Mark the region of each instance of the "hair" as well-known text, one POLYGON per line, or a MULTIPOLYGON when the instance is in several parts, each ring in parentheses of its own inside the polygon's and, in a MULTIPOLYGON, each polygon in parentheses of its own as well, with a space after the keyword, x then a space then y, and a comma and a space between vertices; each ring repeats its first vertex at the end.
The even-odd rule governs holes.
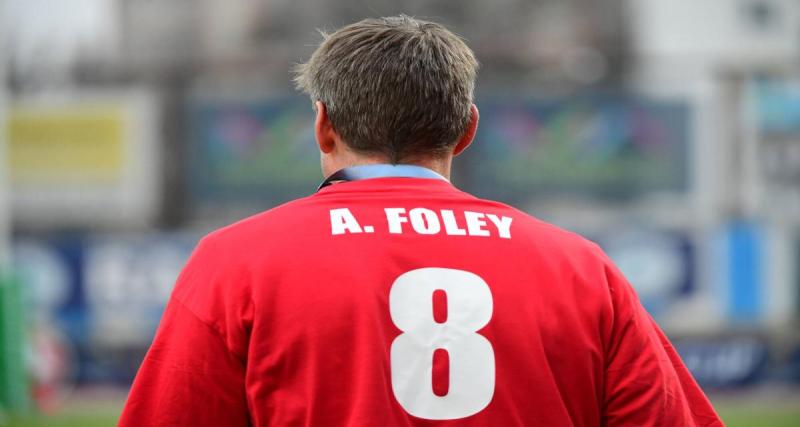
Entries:
POLYGON ((329 35, 322 32, 323 40, 307 62, 296 66, 294 71, 296 87, 311 96, 312 102, 320 101, 324 104, 333 127, 352 150, 361 153, 385 155, 391 163, 401 163, 414 157, 443 155, 454 146, 466 131, 471 119, 471 107, 478 65, 473 53, 461 38, 439 24, 402 16, 368 19, 346 26, 329 35))

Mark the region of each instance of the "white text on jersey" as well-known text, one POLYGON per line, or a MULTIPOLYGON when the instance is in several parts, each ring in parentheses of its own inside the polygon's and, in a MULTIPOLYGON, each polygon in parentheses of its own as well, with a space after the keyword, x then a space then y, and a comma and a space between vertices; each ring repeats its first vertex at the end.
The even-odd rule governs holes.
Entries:
MULTIPOLYGON (((487 237, 496 236, 506 239, 511 239, 511 217, 471 211, 459 212, 445 209, 435 210, 420 207, 407 210, 403 208, 384 208, 388 234, 401 234, 409 232, 425 235, 443 234, 457 236, 470 236, 487 237)), ((348 208, 330 209, 331 233, 335 235, 366 233, 373 233, 377 230, 374 225, 361 224, 348 208)))

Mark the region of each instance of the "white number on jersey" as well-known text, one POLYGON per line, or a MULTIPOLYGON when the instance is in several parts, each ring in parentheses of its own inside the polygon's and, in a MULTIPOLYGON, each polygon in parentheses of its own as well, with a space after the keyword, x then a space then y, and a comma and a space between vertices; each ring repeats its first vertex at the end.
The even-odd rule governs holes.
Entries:
POLYGON ((424 268, 406 272, 396 279, 391 288, 389 298, 390 314, 393 322, 403 332, 391 344, 391 377, 393 391, 399 403, 409 414, 421 418, 436 420, 458 419, 472 415, 484 409, 492 399, 495 387, 495 363, 492 345, 486 338, 476 332, 490 321, 493 309, 493 299, 488 285, 481 277, 467 271, 443 268, 424 268), (449 358, 449 389, 445 396, 435 395, 432 384, 433 353, 438 349, 447 350, 449 358), (448 311, 446 322, 437 324, 433 316, 433 292, 440 290, 446 293, 448 311))

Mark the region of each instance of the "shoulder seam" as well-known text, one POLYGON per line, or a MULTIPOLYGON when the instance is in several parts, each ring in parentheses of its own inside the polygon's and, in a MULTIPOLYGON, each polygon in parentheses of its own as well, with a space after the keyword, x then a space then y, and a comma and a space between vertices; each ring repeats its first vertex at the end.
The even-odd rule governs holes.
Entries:
POLYGON ((230 354, 245 368, 246 364, 242 357, 233 352, 228 346, 224 334, 210 322, 206 321, 193 310, 184 302, 175 295, 171 299, 179 304, 197 320, 212 331, 212 332, 221 342, 226 351, 230 354))

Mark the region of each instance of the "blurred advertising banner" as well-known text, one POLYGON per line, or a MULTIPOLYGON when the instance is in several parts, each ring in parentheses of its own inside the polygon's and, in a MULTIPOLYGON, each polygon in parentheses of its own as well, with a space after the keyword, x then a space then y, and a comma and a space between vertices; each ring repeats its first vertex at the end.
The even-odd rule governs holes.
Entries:
MULTIPOLYGON (((14 266, 23 289, 34 378, 43 383, 127 382, 131 380, 151 340, 175 281, 200 236, 190 232, 154 233, 69 234, 19 237, 14 242, 14 266)), ((707 384, 718 386, 738 385, 760 380, 763 376, 766 351, 771 351, 767 342, 756 339, 737 339, 742 331, 761 333, 765 336, 784 329, 797 316, 797 276, 782 276, 782 266, 796 270, 795 259, 776 260, 780 232, 747 223, 731 223, 712 233, 697 233, 646 226, 611 229, 589 235, 603 247, 633 285, 645 307, 673 339, 693 372, 707 384)), ((785 242, 800 248, 800 238, 785 242)), ((797 257, 800 253, 780 250, 797 257)))
POLYGON ((723 288, 710 279, 719 273, 716 269, 703 270, 709 263, 710 251, 706 250, 707 243, 704 234, 694 232, 688 229, 662 227, 654 224, 633 221, 590 230, 582 230, 583 234, 598 243, 624 275, 635 290, 642 304, 648 312, 668 333, 683 336, 713 335, 727 330, 725 307, 720 302, 723 288))
POLYGON ((742 123, 744 123, 744 142, 745 152, 742 169, 748 171, 745 192, 746 201, 753 212, 764 213, 777 220, 800 225, 800 75, 789 75, 762 76, 750 79, 746 85, 744 110, 742 114, 742 123))
POLYGON ((14 243, 13 258, 15 270, 24 286, 24 298, 26 302, 29 343, 32 347, 34 377, 51 382, 56 381, 70 384, 95 381, 129 381, 133 376, 151 340, 175 281, 199 236, 186 233, 156 233, 150 234, 66 235, 20 238, 14 243))
POLYGON ((752 384, 766 379, 769 369, 770 350, 767 341, 759 338, 744 336, 740 337, 727 337, 712 339, 675 339, 673 343, 686 365, 700 385, 704 387, 723 388, 731 388, 752 384))
POLYGON ((189 151, 190 160, 188 181, 194 207, 201 209, 218 209, 222 206, 244 206, 259 209, 269 208, 292 199, 312 194, 322 179, 319 162, 319 153, 314 140, 314 114, 309 101, 304 98, 256 98, 244 96, 240 98, 213 99, 195 98, 190 105, 191 137, 189 151))
POLYGON ((634 288, 647 311, 668 331, 679 336, 713 335, 742 330, 779 331, 791 328, 800 311, 800 233, 792 229, 756 221, 732 220, 709 229, 665 227, 641 221, 631 221, 598 227, 580 229, 581 233, 599 244, 622 272, 634 288))
POLYGON ((157 144, 157 104, 153 94, 143 89, 115 92, 79 92, 15 100, 9 105, 5 125, 13 213, 16 221, 35 227, 49 226, 148 225, 156 214, 159 191, 159 148, 157 144))
MULTIPOLYGON (((783 267, 792 268, 791 251, 787 249, 787 260, 777 260, 767 254, 777 252, 774 245, 782 240, 756 225, 744 223, 732 223, 711 234, 707 242, 697 242, 697 238, 686 232, 648 227, 609 230, 592 236, 610 256, 634 287, 647 310, 660 321, 670 322, 679 317, 693 325, 712 324, 761 324, 780 312, 788 319, 796 308, 796 296, 792 294, 792 271, 772 272, 783 267), (697 263, 714 271, 713 280, 704 279, 697 272, 697 263), (684 317, 681 311, 697 305, 703 310, 684 317), (699 251, 697 246, 707 246, 711 251, 699 251), (781 265, 773 265, 773 261, 780 261, 781 265)), ((172 287, 172 283, 197 239, 195 235, 180 233, 157 233, 141 235, 119 234, 18 239, 14 246, 16 266, 26 284, 27 294, 36 312, 47 316, 75 309, 79 311, 88 308, 103 321, 92 330, 93 335, 105 340, 134 341, 147 338, 172 287), (138 318, 139 322, 132 324, 129 318, 138 318)))
MULTIPOLYGON (((481 119, 475 143, 458 161, 455 182, 465 190, 480 196, 512 202, 523 202, 540 196, 568 194, 597 198, 626 198, 654 191, 686 192, 688 179, 687 155, 689 112, 686 105, 633 97, 598 96, 581 98, 567 98, 544 101, 524 98, 479 100, 481 119)), ((243 96, 239 98, 195 98, 190 104, 191 137, 189 150, 190 162, 188 181, 196 207, 233 205, 265 208, 312 193, 321 178, 313 130, 313 112, 307 99, 243 96)))
POLYGON ((686 104, 660 101, 637 97, 595 96, 546 100, 526 99, 491 99, 481 102, 481 119, 475 143, 466 154, 469 158, 469 188, 477 195, 520 204, 539 197, 568 194, 595 199, 612 199, 629 198, 651 192, 685 192, 688 188, 688 167, 689 110, 686 104))
POLYGON ((800 79, 776 78, 762 78, 754 80, 751 88, 755 111, 754 111, 758 127, 766 135, 792 135, 796 137, 800 136, 800 79))

